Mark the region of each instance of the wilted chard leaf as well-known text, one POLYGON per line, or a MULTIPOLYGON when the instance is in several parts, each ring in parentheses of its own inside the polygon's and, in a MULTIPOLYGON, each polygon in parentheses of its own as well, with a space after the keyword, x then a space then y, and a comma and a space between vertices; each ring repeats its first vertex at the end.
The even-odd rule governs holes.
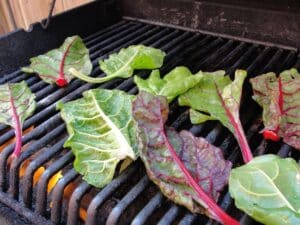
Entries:
POLYGON ((36 107, 35 96, 27 86, 26 82, 23 81, 19 83, 8 83, 0 86, 0 122, 8 125, 14 128, 15 132, 16 142, 14 151, 13 156, 17 157, 20 155, 22 147, 22 125, 26 118, 32 115, 36 107))
POLYGON ((175 68, 172 70, 162 78, 160 78, 160 74, 159 70, 155 70, 151 73, 149 78, 145 80, 137 76, 134 77, 134 81, 137 85, 140 91, 145 91, 157 95, 161 95, 167 97, 169 103, 170 102, 179 95, 182 94, 191 88, 197 85, 204 74, 200 70, 197 74, 193 75, 187 67, 180 66, 175 68))
POLYGON ((45 82, 50 83, 56 83, 57 85, 62 87, 68 84, 74 77, 69 70, 71 68, 75 69, 82 73, 86 74, 90 74, 92 68, 92 64, 89 57, 89 51, 85 46, 82 40, 79 36, 71 36, 73 37, 68 37, 60 48, 52 50, 43 55, 36 56, 30 59, 31 63, 29 67, 23 67, 22 71, 29 73, 37 73, 45 82))
POLYGON ((173 129, 164 126, 168 116, 168 103, 166 98, 162 96, 156 96, 142 91, 133 102, 133 115, 138 124, 139 144, 140 155, 147 169, 147 173, 151 180, 159 186, 163 194, 175 202, 184 206, 195 213, 204 213, 210 217, 226 225, 240 224, 224 212, 216 203, 220 192, 226 184, 231 167, 231 163, 223 158, 222 151, 210 144, 205 139, 198 137, 194 137, 191 132, 185 131, 177 132, 173 129))
POLYGON ((268 225, 293 225, 300 224, 300 167, 292 158, 282 159, 275 155, 264 155, 255 158, 247 164, 238 168, 232 170, 229 181, 229 190, 235 201, 236 206, 261 223, 268 225))
POLYGON ((127 78, 132 76, 135 69, 154 69, 159 68, 162 66, 165 55, 164 51, 150 47, 142 45, 132 45, 127 48, 123 48, 117 53, 111 54, 108 59, 103 60, 99 61, 100 67, 106 74, 108 76, 96 78, 88 76, 72 67, 70 71, 74 76, 87 82, 94 83, 101 83, 116 78, 127 78))
POLYGON ((300 150, 300 75, 296 69, 283 71, 277 78, 275 73, 269 73, 263 74, 254 78, 250 79, 253 89, 254 94, 253 99, 259 103, 263 108, 263 120, 265 127, 263 130, 264 137, 267 139, 278 140, 282 137, 283 141, 299 150, 300 150))
POLYGON ((69 137, 63 146, 71 148, 75 156, 74 168, 79 172, 88 183, 100 188, 106 185, 112 180, 117 164, 124 159, 129 158, 134 160, 137 156, 136 125, 132 117, 132 100, 134 96, 129 95, 124 92, 117 90, 94 89, 83 93, 83 98, 67 103, 59 103, 58 107, 61 111, 61 115, 67 125, 69 137))
POLYGON ((235 73, 235 80, 231 81, 230 77, 225 75, 225 71, 219 71, 212 73, 205 73, 198 85, 178 97, 179 105, 187 106, 191 107, 190 115, 192 123, 196 124, 204 122, 208 120, 218 120, 232 132, 236 138, 241 148, 244 161, 249 162, 253 157, 246 138, 243 129, 239 116, 239 112, 242 89, 244 80, 247 74, 245 70, 237 70, 235 73))

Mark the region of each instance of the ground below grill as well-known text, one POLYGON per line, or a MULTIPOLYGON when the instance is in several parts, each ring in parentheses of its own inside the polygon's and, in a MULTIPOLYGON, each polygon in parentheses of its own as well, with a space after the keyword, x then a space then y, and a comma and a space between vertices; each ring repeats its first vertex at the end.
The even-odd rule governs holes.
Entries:
MULTIPOLYGON (((120 89, 135 95, 137 91, 132 78, 126 80, 118 79, 99 85, 85 83, 79 80, 73 80, 67 87, 62 89, 45 83, 36 76, 29 76, 18 70, 10 74, 0 77, 0 83, 25 81, 36 95, 38 103, 35 114, 24 123, 24 128, 30 131, 24 135, 23 142, 26 149, 18 160, 9 166, 8 156, 12 153, 14 145, 9 145, 2 150, 0 157, 0 190, 3 195, 16 200, 29 209, 40 219, 38 224, 48 224, 43 218, 50 220, 55 224, 66 224, 70 225, 83 224, 82 218, 86 218, 86 225, 105 224, 157 224, 161 225, 174 224, 184 225, 193 224, 217 224, 204 216, 191 214, 185 209, 174 204, 161 195, 157 188, 150 182, 145 173, 142 163, 138 160, 123 173, 116 177, 111 183, 101 190, 92 187, 82 180, 72 166, 74 158, 69 150, 62 147, 67 136, 64 124, 55 108, 57 101, 69 101, 80 97, 83 91, 94 88, 120 89), (62 171, 64 177, 58 181, 50 193, 47 193, 47 187, 52 178, 58 171, 62 171), (33 176, 43 165, 45 169, 38 180, 34 182, 33 176), (24 175, 19 176, 21 170, 24 175)), ((122 20, 83 39, 89 49, 94 68, 91 76, 105 76, 98 68, 98 60, 105 58, 111 53, 133 44, 144 44, 159 48, 167 53, 164 65, 161 70, 163 75, 176 66, 183 65, 189 67, 192 72, 224 69, 232 76, 236 68, 248 70, 248 78, 269 71, 279 72, 290 67, 300 68, 300 60, 295 51, 226 39, 182 30, 126 20, 122 20)), ((168 124, 179 130, 188 129, 196 135, 204 137, 210 142, 224 150, 225 157, 231 160, 235 166, 242 163, 241 156, 235 140, 232 135, 223 127, 219 123, 211 122, 196 126, 190 124, 186 107, 179 107, 175 101, 170 107, 170 113, 168 124)), ((262 126, 260 118, 261 110, 251 99, 251 88, 247 82, 243 92, 241 112, 241 119, 250 145, 254 155, 273 153, 283 156, 290 156, 299 159, 299 153, 283 143, 266 143, 258 133, 262 126)), ((247 224, 257 224, 235 208, 227 190, 223 190, 219 203, 229 214, 243 221, 247 224)), ((0 146, 14 137, 14 133, 5 126, 0 125, 0 146)), ((138 75, 145 77, 149 76, 149 71, 140 71, 138 75)))

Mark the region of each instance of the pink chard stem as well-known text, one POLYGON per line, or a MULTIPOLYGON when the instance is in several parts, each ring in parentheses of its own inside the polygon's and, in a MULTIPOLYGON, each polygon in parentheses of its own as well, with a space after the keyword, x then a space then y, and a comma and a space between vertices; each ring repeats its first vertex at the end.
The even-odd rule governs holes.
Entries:
POLYGON ((12 156, 19 157, 20 153, 21 153, 22 145, 22 130, 20 122, 20 119, 15 106, 14 98, 12 96, 11 90, 9 89, 11 97, 10 98, 10 102, 13 115, 13 118, 12 118, 15 124, 14 129, 15 129, 15 133, 16 141, 15 148, 12 156))
MULTIPOLYGON (((283 107, 284 103, 283 98, 283 90, 281 77, 279 75, 278 80, 278 105, 280 112, 279 116, 283 116, 285 113, 283 107)), ((280 135, 279 137, 278 132, 280 128, 279 125, 281 124, 278 124, 277 128, 274 130, 264 130, 263 135, 266 140, 279 141, 280 139, 280 135)))
POLYGON ((253 156, 250 148, 247 141, 243 128, 239 119, 236 120, 230 109, 227 106, 224 100, 220 91, 216 85, 218 95, 221 101, 221 103, 226 112, 227 116, 233 127, 235 131, 234 135, 235 135, 236 138, 241 149, 242 154, 244 162, 247 163, 253 159, 253 156))
POLYGON ((253 156, 247 140, 244 131, 240 122, 238 124, 231 121, 233 125, 236 132, 236 137, 239 145, 241 149, 244 162, 247 163, 253 159, 253 156))
POLYGON ((75 40, 75 38, 68 46, 66 50, 63 55, 62 60, 60 64, 59 74, 59 78, 56 80, 56 84, 61 87, 63 87, 67 85, 68 83, 66 79, 65 78, 65 74, 64 70, 66 58, 69 53, 70 49, 72 46, 75 40))
MULTIPOLYGON (((279 75, 278 82, 278 105, 280 112, 280 116, 283 116, 284 114, 283 103, 284 105, 283 96, 283 90, 281 77, 279 75)), ((279 127, 279 123, 277 127, 275 130, 265 130, 263 133, 264 138, 268 140, 277 141, 281 140, 280 139, 280 136, 278 135, 279 127)))
MULTIPOLYGON (((184 174, 187 182, 194 190, 197 194, 199 198, 205 202, 210 210, 210 212, 214 212, 216 219, 215 217, 216 220, 224 225, 240 225, 240 223, 231 217, 218 206, 214 200, 210 198, 207 194, 195 180, 190 173, 186 167, 178 157, 176 152, 166 136, 165 132, 162 132, 163 137, 168 148, 172 156, 179 167, 184 174)), ((162 130, 164 130, 164 126, 162 122, 161 121, 162 130)))

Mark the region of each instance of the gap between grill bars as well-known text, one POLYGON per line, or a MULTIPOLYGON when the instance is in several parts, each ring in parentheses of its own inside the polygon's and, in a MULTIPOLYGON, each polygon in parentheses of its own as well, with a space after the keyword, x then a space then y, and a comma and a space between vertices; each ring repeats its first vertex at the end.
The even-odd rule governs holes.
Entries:
MULTIPOLYGON (((85 183, 72 167, 74 158, 70 150, 62 148, 67 136, 64 125, 55 106, 58 101, 66 102, 80 97, 83 91, 94 88, 120 89, 132 94, 136 94, 137 90, 131 78, 125 80, 117 79, 98 85, 85 83, 79 80, 73 80, 66 88, 62 89, 46 84, 36 76, 29 76, 19 70, 0 78, 0 83, 26 81, 37 97, 38 105, 35 114, 24 123, 24 130, 30 130, 23 136, 23 145, 27 145, 20 158, 9 165, 8 159, 13 150, 14 145, 10 144, 3 149, 0 156, 0 184, 1 196, 8 198, 17 205, 16 211, 22 211, 19 207, 26 207, 26 214, 39 215, 40 221, 31 221, 36 224, 46 224, 48 219, 54 224, 66 224, 70 225, 83 224, 84 217, 87 225, 106 224, 110 225, 117 224, 165 224, 178 224, 182 225, 193 224, 216 224, 203 215, 193 215, 183 208, 168 201, 149 180, 146 175, 142 163, 138 160, 102 190, 96 189, 85 183), (52 191, 48 193, 47 188, 59 171, 63 172, 63 177, 57 181, 52 191), (43 168, 38 180, 33 177, 43 168)), ((188 66, 193 73, 199 70, 210 71, 224 68, 231 76, 237 68, 247 69, 250 77, 268 71, 279 72, 293 66, 300 69, 300 61, 297 57, 297 52, 271 47, 225 39, 213 36, 126 20, 121 21, 101 30, 83 39, 89 49, 94 69, 91 76, 105 76, 98 68, 98 60, 105 58, 111 53, 117 51, 121 48, 140 43, 162 49, 167 53, 164 65, 161 70, 163 75, 176 66, 181 65, 188 66)), ((176 102, 170 105, 170 118, 167 123, 179 130, 188 129, 196 135, 204 137, 213 144, 222 148, 226 158, 231 160, 235 166, 241 162, 241 156, 235 140, 231 134, 223 127, 219 123, 211 122, 196 126, 190 124, 186 108, 178 107, 176 102)), ((297 161, 300 155, 285 144, 268 144, 258 135, 261 125, 259 121, 261 110, 251 99, 251 88, 246 84, 241 110, 241 117, 251 147, 256 155, 271 152, 283 156, 292 155, 297 161)), ((229 214, 244 221, 250 219, 235 208, 228 192, 224 190, 220 198, 219 203, 229 214)), ((14 137, 14 133, 5 126, 0 125, 0 146, 14 137)), ((139 72, 140 76, 147 77, 150 72, 139 72)), ((29 220, 35 217, 29 216, 29 220)), ((256 224, 252 221, 248 224, 256 224)))

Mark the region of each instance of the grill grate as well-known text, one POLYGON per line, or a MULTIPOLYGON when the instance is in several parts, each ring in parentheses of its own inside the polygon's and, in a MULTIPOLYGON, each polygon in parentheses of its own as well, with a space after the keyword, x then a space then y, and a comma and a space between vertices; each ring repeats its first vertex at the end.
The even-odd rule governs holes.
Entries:
MULTIPOLYGON (((168 201, 149 180, 145 174, 142 164, 139 160, 131 166, 102 190, 96 189, 85 183, 72 167, 74 158, 71 152, 63 148, 63 144, 66 139, 66 133, 64 124, 55 108, 57 101, 62 101, 66 102, 80 97, 82 92, 88 89, 98 87, 111 89, 115 87, 136 95, 137 91, 132 78, 125 80, 117 79, 101 85, 89 84, 74 79, 66 88, 62 89, 46 84, 36 76, 27 76, 19 70, 0 78, 0 83, 26 81, 37 98, 38 104, 35 114, 24 123, 24 129, 33 129, 23 137, 23 145, 27 145, 20 158, 12 163, 8 161, 15 145, 11 144, 4 148, 0 156, 0 199, 5 198, 12 202, 16 211, 24 215, 35 224, 49 224, 44 218, 50 220, 55 224, 65 224, 72 225, 83 224, 81 219, 85 216, 87 225, 105 224, 157 224, 161 225, 174 224, 186 225, 191 224, 205 224, 210 225, 216 223, 204 216, 191 214, 187 210, 168 201), (63 177, 56 184, 50 193, 46 192, 52 177, 59 171, 63 171, 63 177), (35 185, 34 176, 42 166, 45 168, 35 185), (30 209, 31 215, 26 208, 30 209)), ((91 76, 103 76, 98 66, 98 59, 106 58, 109 54, 129 45, 140 43, 162 49, 168 53, 161 74, 166 73, 177 65, 186 65, 194 72, 201 70, 210 71, 224 68, 231 76, 236 68, 247 69, 249 76, 269 71, 279 72, 293 66, 300 68, 300 61, 295 51, 282 49, 226 39, 202 34, 126 20, 122 20, 83 39, 89 49, 94 69, 91 76)), ((178 129, 188 129, 196 135, 206 137, 210 142, 224 150, 225 157, 231 160, 235 166, 241 163, 241 157, 236 141, 226 129, 216 122, 210 122, 193 127, 189 122, 186 108, 178 107, 177 103, 172 103, 170 107, 170 115, 168 124, 178 129)), ((251 99, 251 88, 246 84, 241 110, 241 116, 248 139, 255 155, 267 153, 274 153, 283 156, 291 155, 298 160, 300 154, 294 151, 288 146, 282 143, 268 144, 257 134, 262 125, 259 120, 260 108, 251 99)), ((226 189, 220 197, 220 205, 232 215, 250 224, 256 224, 235 208, 226 189)), ((0 146, 14 137, 14 132, 4 125, 0 125, 0 146)), ((150 73, 141 71, 140 76, 147 77, 150 73)))

